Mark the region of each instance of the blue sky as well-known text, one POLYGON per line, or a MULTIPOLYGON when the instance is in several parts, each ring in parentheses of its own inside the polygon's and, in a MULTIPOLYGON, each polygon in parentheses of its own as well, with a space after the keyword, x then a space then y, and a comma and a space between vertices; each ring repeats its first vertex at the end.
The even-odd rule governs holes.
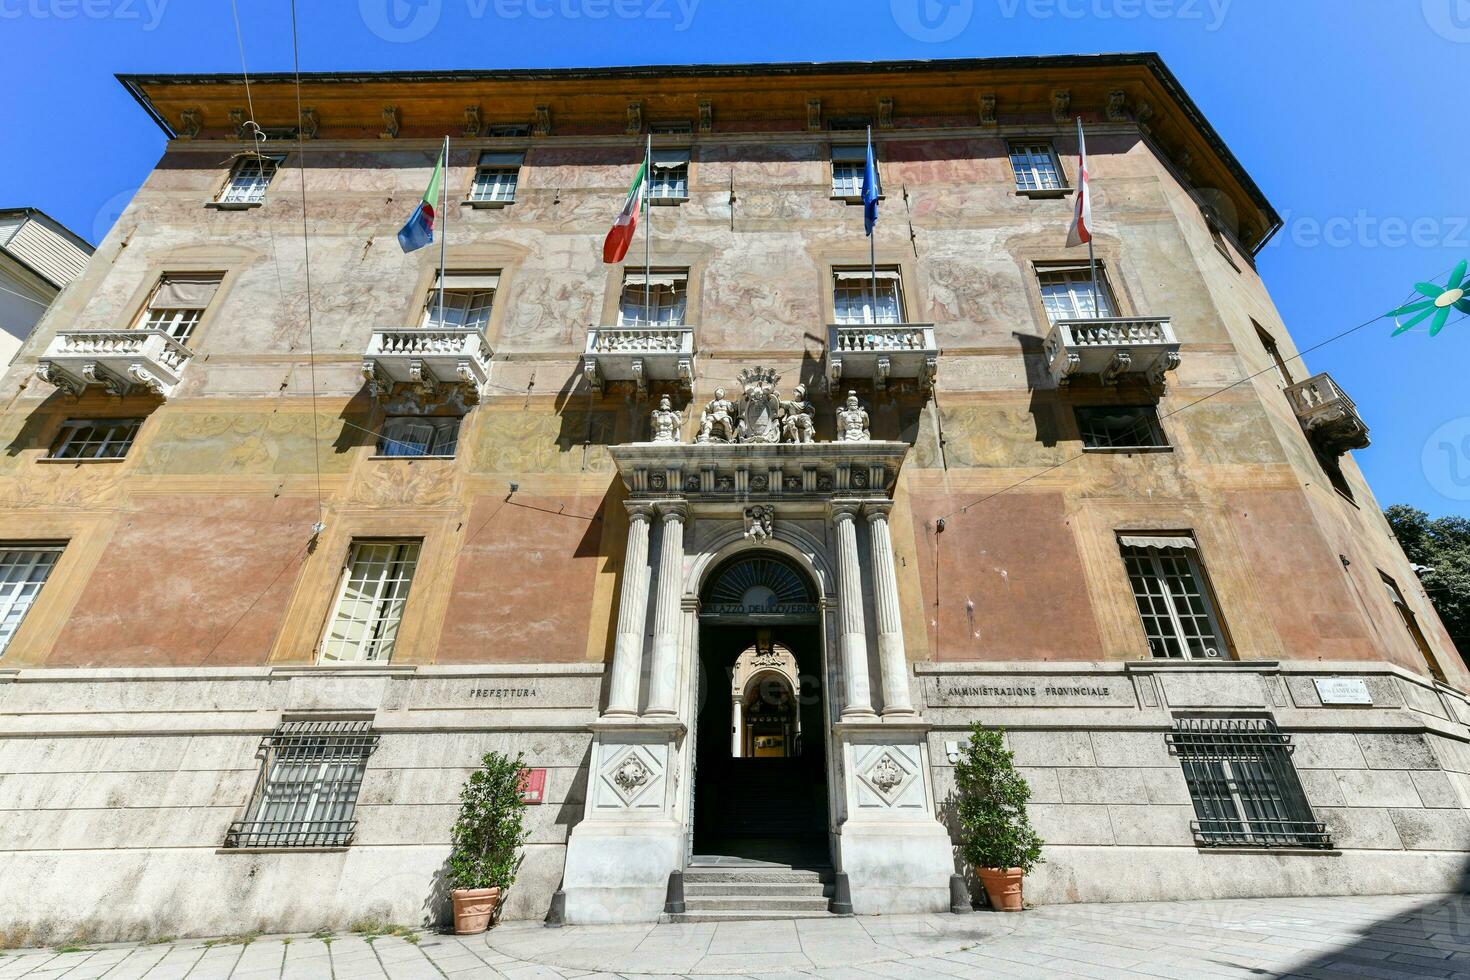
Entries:
MULTIPOLYGON (((1260 257, 1260 269, 1299 347, 1307 348, 1404 301, 1412 285, 1470 256, 1470 204, 1466 176, 1470 144, 1462 91, 1470 72, 1470 0, 869 0, 774 2, 755 0, 299 0, 303 70, 526 67, 707 62, 865 60, 1158 50, 1288 222, 1260 257)), ((8 138, 0 162, 0 206, 37 205, 95 242, 162 151, 162 135, 112 78, 114 72, 237 71, 241 63, 229 0, 0 0, 0 34, 7 52, 0 64, 0 129, 8 138)), ((1470 513, 1470 409, 1465 371, 1470 355, 1469 319, 1432 339, 1420 331, 1390 340, 1388 320, 1308 355, 1312 371, 1330 371, 1355 399, 1372 430, 1374 446, 1356 455, 1382 503, 1407 502, 1434 513, 1470 513)), ((238 0, 250 70, 290 69, 290 0, 238 0)))

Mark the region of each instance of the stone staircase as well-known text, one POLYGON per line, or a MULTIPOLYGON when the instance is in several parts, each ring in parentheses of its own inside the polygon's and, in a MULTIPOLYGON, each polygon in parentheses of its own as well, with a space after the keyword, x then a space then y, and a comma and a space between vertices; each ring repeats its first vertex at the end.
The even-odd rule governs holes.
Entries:
POLYGON ((693 864, 684 871, 685 912, 664 915, 665 922, 709 922, 827 917, 833 889, 833 874, 831 868, 805 868, 753 863, 749 864, 693 864))

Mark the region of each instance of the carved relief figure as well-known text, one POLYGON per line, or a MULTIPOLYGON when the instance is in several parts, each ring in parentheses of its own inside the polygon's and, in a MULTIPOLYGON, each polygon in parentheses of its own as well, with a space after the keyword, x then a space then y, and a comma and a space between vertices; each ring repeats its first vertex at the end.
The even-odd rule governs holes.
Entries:
POLYGON ((667 394, 660 398, 659 406, 651 414, 651 438, 654 443, 680 443, 680 431, 682 423, 681 413, 672 409, 671 400, 667 394))
POLYGON ((837 430, 837 441, 867 441, 871 440, 869 415, 861 404, 854 391, 849 391, 844 406, 836 412, 837 430))
POLYGON ((735 405, 725 398, 726 392, 722 386, 716 389, 714 398, 707 404, 702 413, 700 431, 695 441, 702 443, 717 442, 726 443, 735 442, 737 413, 735 405))
POLYGON ((746 509, 745 514, 746 530, 744 536, 747 540, 757 543, 763 543, 771 538, 773 533, 774 508, 768 505, 755 505, 746 509))
POLYGON ((814 443, 814 409, 812 403, 807 400, 806 387, 798 383, 793 391, 792 400, 782 402, 782 427, 784 440, 791 443, 814 443))
POLYGON ((778 443, 781 437, 780 416, 782 405, 776 386, 780 376, 765 367, 742 370, 739 379, 743 387, 743 395, 737 441, 744 443, 778 443))

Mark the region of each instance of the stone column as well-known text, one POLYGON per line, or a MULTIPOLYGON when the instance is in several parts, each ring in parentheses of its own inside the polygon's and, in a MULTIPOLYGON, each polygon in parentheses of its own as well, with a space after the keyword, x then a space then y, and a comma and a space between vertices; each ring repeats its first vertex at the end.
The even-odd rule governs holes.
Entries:
POLYGON ((732 736, 731 745, 733 758, 740 758, 743 754, 743 698, 736 698, 732 704, 732 736))
POLYGON ((653 509, 651 505, 643 502, 627 502, 629 524, 624 564, 607 715, 631 717, 638 713, 639 683, 647 609, 649 577, 648 557, 649 541, 649 524, 653 509))
POLYGON ((890 504, 869 504, 865 509, 870 531, 870 556, 875 608, 878 622, 878 641, 884 716, 914 714, 907 674, 907 667, 901 621, 899 597, 888 516, 890 504))
POLYGON ((840 646, 844 678, 845 701, 841 714, 842 718, 873 716, 867 660, 865 621, 855 520, 860 504, 833 504, 832 519, 836 530, 838 558, 840 646))
POLYGON ((678 501, 658 504, 661 519, 660 562, 654 613, 655 623, 647 715, 672 716, 677 713, 677 693, 681 618, 681 591, 684 551, 683 536, 688 504, 678 501))

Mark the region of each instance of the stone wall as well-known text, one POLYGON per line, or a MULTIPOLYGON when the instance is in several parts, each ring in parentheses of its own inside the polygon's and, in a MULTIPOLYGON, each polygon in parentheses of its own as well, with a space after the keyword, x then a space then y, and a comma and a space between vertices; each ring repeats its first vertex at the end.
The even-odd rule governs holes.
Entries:
POLYGON ((582 815, 590 734, 585 725, 597 715, 602 669, 592 665, 530 665, 513 668, 256 669, 0 671, 0 881, 0 938, 10 945, 39 945, 80 937, 93 941, 343 928, 367 918, 413 925, 445 921, 444 864, 461 785, 485 752, 524 753, 527 767, 547 769, 544 803, 527 807, 528 846, 503 914, 512 918, 541 917, 560 884, 567 834, 582 815), (359 822, 351 847, 296 851, 223 849, 229 823, 243 818, 261 771, 259 743, 283 719, 370 719, 381 739, 367 763, 354 817, 359 822))

